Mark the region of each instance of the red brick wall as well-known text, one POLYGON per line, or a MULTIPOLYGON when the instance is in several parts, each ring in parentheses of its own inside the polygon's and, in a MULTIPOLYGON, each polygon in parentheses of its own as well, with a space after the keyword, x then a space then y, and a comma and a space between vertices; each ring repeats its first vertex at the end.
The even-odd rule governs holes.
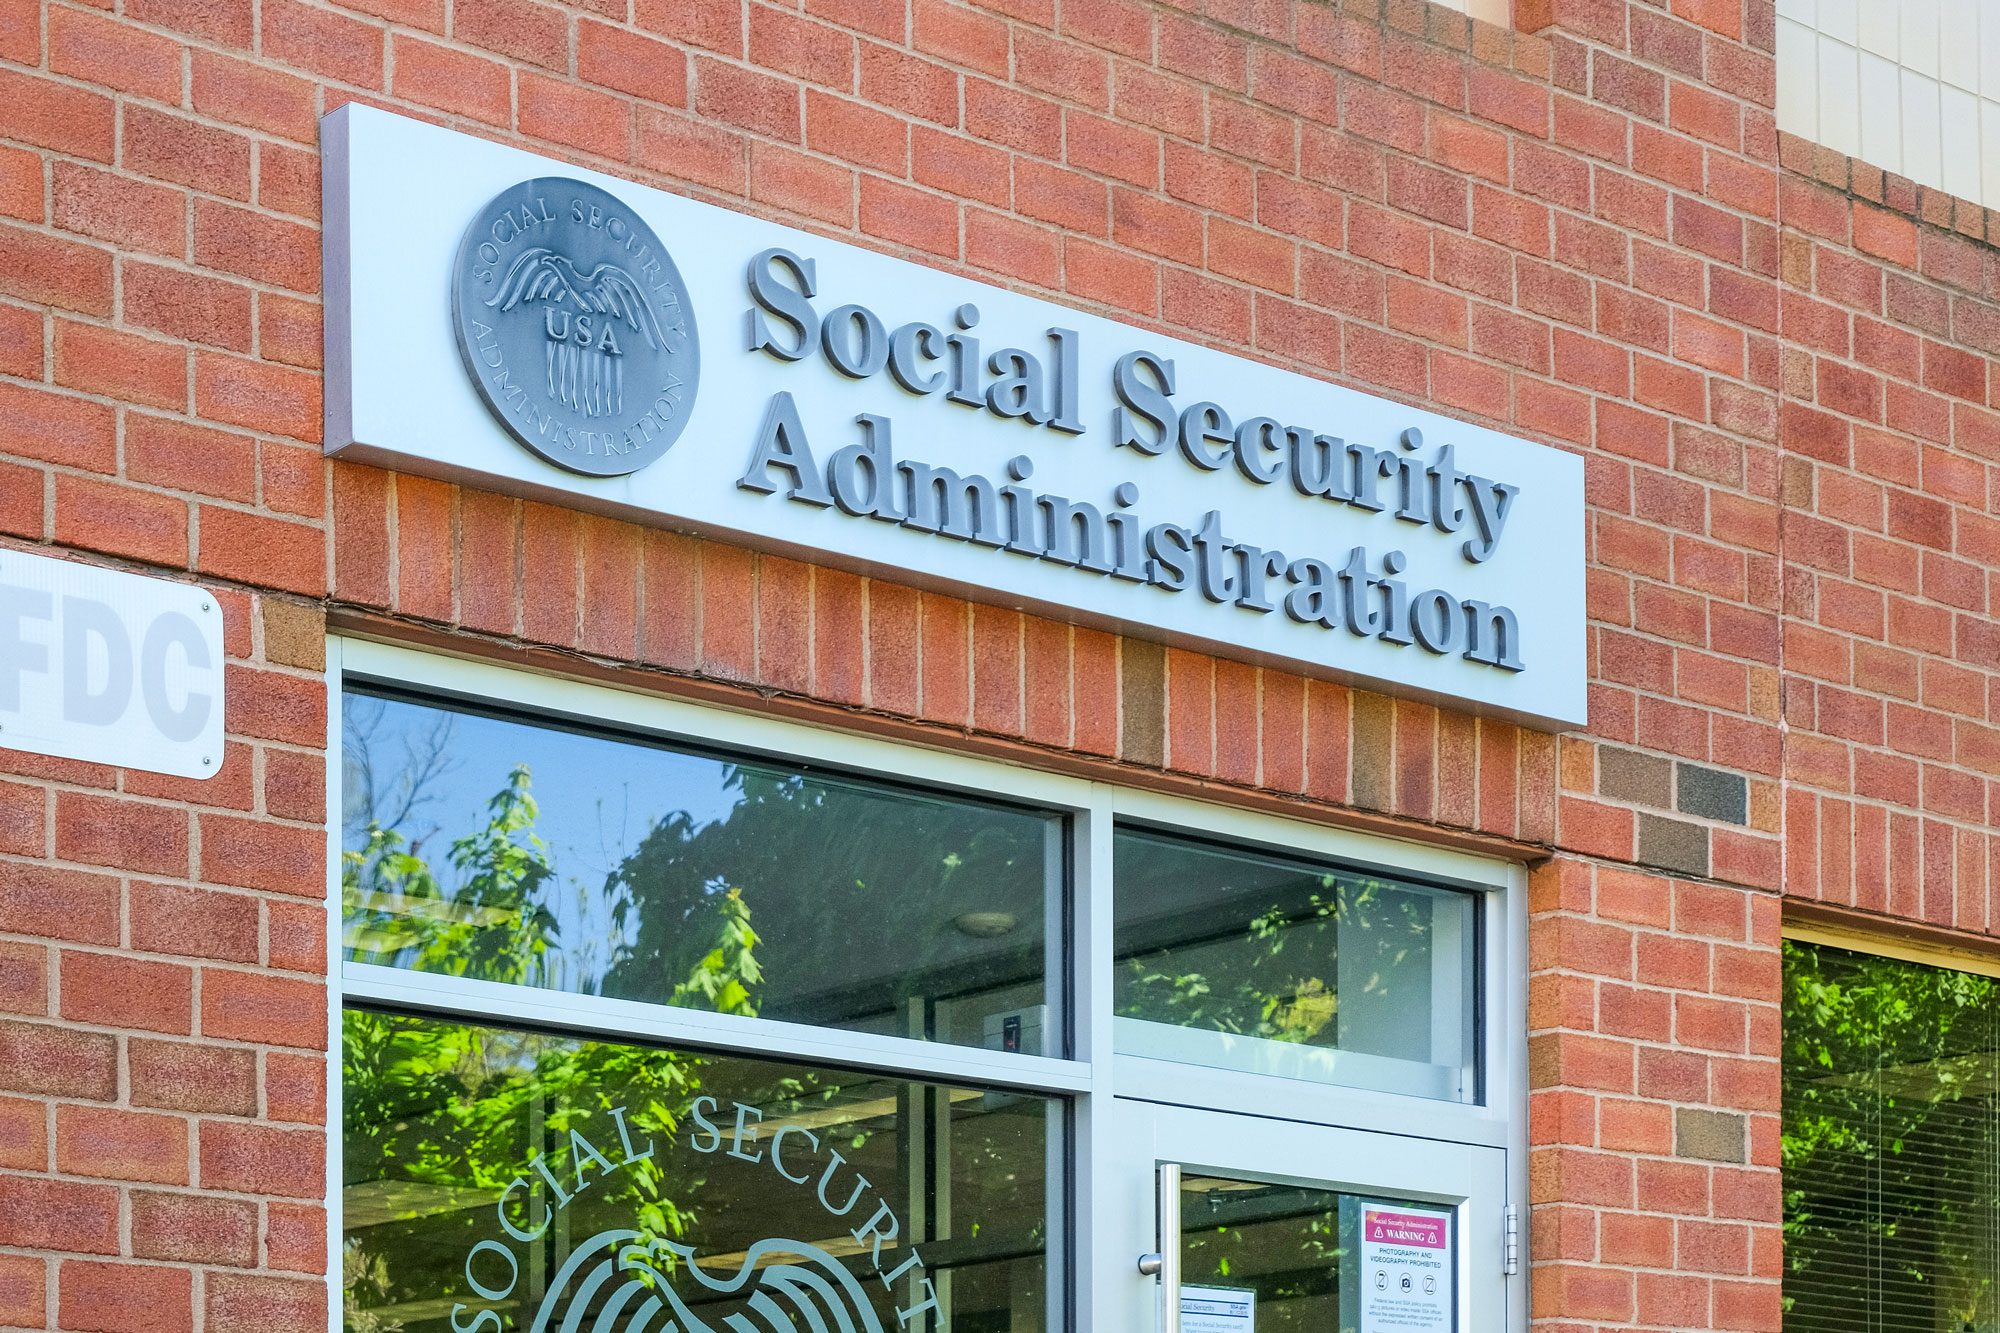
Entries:
POLYGON ((1531 1253, 1535 1317, 1543 1328, 1777 1328, 1777 945, 1782 894, 1990 936, 2000 794, 2000 490, 2000 219, 1778 136, 1771 116, 1773 0, 1518 0, 1516 33, 1409 0, 695 0, 457 0, 287 0, 0 1, 0 532, 13 542, 197 578, 223 599, 231 636, 230 756, 206 785, 0 754, 0 1328, 275 1330, 324 1324, 323 614, 464 636, 502 653, 542 644, 593 670, 626 663, 673 689, 737 684, 1159 780, 1292 796, 1310 812, 1525 845, 1532 854, 1531 1253), (1590 464, 1592 729, 1561 738, 491 495, 319 460, 316 117, 359 97, 1581 450, 1590 464))

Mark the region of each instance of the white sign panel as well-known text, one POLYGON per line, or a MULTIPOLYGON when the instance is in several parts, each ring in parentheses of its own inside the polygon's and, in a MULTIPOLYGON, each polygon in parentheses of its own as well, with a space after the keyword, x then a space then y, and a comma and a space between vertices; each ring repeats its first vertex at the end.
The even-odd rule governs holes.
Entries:
POLYGON ((1452 1333, 1451 1213, 1404 1206, 1365 1204, 1361 1206, 1358 1274, 1361 1281, 1359 1333, 1452 1333))
POLYGON ((1255 1291, 1246 1289, 1183 1285, 1180 1294, 1181 1324, 1182 1333, 1254 1333, 1255 1291))
POLYGON ((1578 457, 1433 413, 376 110, 348 105, 325 119, 328 452, 727 540, 1171 643, 1562 728, 1585 722, 1583 467, 1578 457))
POLYGON ((223 761, 224 660, 222 618, 214 598, 198 587, 8 549, 0 551, 0 748, 201 779, 214 776, 223 761))

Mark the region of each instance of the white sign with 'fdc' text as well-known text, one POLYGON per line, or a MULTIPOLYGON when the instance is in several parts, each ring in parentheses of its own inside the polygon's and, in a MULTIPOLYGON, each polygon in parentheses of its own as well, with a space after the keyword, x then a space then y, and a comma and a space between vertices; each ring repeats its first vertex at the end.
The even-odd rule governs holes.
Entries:
POLYGON ((200 779, 215 776, 223 763, 224 661, 222 617, 215 599, 198 587, 8 549, 0 551, 0 748, 200 779))
POLYGON ((328 452, 649 523, 1178 645, 1559 728, 1586 721, 1583 462, 1554 448, 939 270, 353 104, 323 121, 328 452))

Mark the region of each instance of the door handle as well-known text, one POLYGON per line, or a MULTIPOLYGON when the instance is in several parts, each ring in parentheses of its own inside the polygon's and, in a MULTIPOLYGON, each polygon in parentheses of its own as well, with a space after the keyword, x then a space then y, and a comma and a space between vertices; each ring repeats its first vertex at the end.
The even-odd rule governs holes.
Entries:
POLYGON ((1180 1214, 1181 1166, 1177 1163, 1160 1163, 1156 1169, 1156 1242, 1159 1251, 1139 1256, 1137 1266, 1140 1273, 1158 1278, 1162 1302, 1160 1333, 1181 1333, 1180 1291, 1181 1287, 1181 1239, 1180 1214))

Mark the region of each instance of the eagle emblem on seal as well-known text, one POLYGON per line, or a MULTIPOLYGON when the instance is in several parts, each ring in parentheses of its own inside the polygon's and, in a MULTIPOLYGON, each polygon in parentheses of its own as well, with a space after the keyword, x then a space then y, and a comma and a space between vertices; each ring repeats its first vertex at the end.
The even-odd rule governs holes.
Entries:
POLYGON ((642 338, 647 349, 658 349, 665 340, 656 315, 634 278, 618 265, 604 261, 584 275, 570 259, 545 246, 529 247, 516 258, 487 305, 505 314, 524 304, 542 307, 548 397, 591 418, 622 413, 624 341, 642 338))
POLYGON ((521 444, 556 466, 587 475, 616 476, 635 472, 663 455, 681 433, 692 408, 700 368, 697 330, 686 287, 667 248, 637 208, 589 182, 554 177, 525 180, 494 197, 476 214, 461 240, 452 275, 452 317, 462 360, 480 397, 501 425, 521 444))

